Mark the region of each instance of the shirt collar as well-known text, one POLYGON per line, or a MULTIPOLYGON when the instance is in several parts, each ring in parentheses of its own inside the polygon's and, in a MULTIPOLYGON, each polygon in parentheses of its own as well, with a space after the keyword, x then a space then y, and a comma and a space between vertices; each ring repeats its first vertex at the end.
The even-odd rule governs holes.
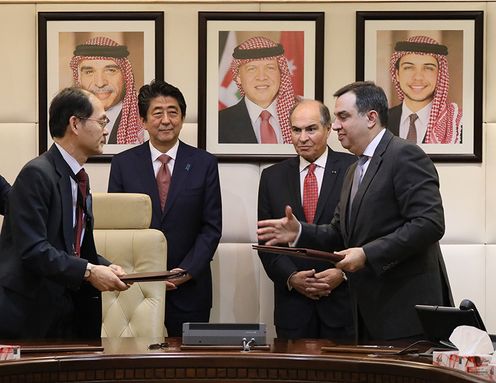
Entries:
POLYGON ((402 104, 402 112, 401 119, 400 123, 402 124, 406 122, 404 121, 410 118, 408 117, 413 113, 414 113, 418 116, 418 120, 425 126, 427 126, 429 121, 429 118, 432 107, 432 102, 431 102, 418 111, 416 112, 411 111, 408 107, 404 101, 402 104))
POLYGON ((367 146, 363 153, 363 155, 368 156, 369 158, 373 157, 374 153, 382 138, 385 133, 386 129, 382 127, 382 129, 367 146))
MULTIPOLYGON (((323 154, 314 161, 315 164, 319 167, 325 168, 326 162, 327 162, 328 152, 328 147, 326 147, 326 149, 323 154)), ((300 173, 306 169, 310 164, 310 162, 305 159, 301 156, 299 156, 300 161, 299 166, 300 173)))
POLYGON ((261 108, 261 107, 250 100, 245 96, 244 100, 252 123, 252 126, 254 126, 256 120, 260 117, 260 113, 264 110, 266 110, 270 112, 272 116, 272 117, 277 118, 277 112, 276 108, 277 102, 277 98, 266 108, 261 108))
POLYGON ((165 153, 161 152, 152 145, 151 141, 149 141, 149 145, 150 149, 152 162, 157 160, 159 156, 163 154, 167 154, 172 160, 176 160, 179 143, 179 140, 177 140, 175 144, 170 150, 165 153))
POLYGON ((62 156, 65 161, 69 166, 75 175, 82 169, 82 167, 76 159, 72 156, 60 145, 59 145, 56 141, 55 144, 62 156))

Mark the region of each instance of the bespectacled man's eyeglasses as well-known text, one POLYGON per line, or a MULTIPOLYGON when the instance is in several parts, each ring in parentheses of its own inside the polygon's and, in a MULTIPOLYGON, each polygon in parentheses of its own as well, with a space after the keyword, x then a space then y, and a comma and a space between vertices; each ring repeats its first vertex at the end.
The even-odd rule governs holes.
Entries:
POLYGON ((108 123, 110 122, 109 118, 105 116, 103 119, 96 119, 90 118, 78 117, 79 119, 84 120, 88 120, 97 122, 101 127, 101 128, 105 128, 108 123))

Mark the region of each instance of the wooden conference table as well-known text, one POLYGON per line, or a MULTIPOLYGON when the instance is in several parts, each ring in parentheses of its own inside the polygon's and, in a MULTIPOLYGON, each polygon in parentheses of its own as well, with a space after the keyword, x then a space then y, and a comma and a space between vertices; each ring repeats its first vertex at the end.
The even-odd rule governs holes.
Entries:
POLYGON ((181 348, 181 338, 152 339, 138 338, 103 338, 100 347, 61 344, 47 349, 42 345, 26 345, 20 360, 0 362, 0 383, 89 382, 234 382, 317 382, 438 383, 485 382, 485 380, 454 370, 432 366, 430 358, 415 356, 399 356, 384 354, 368 354, 368 350, 358 353, 348 349, 336 348, 333 342, 322 340, 307 340, 287 341, 276 339, 270 346, 245 352, 235 348, 181 348), (165 343, 167 347, 149 350, 149 345, 165 343))

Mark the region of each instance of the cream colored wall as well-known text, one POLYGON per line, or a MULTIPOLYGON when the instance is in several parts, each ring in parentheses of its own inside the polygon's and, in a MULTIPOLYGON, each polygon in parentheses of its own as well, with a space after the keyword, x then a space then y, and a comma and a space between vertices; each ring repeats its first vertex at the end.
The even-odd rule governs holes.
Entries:
MULTIPOLYGON (((333 104, 332 94, 338 87, 355 80, 355 11, 379 10, 485 10, 484 30, 484 63, 493 63, 496 58, 496 5, 495 1, 477 2, 390 2, 386 3, 332 2, 292 2, 288 8, 288 2, 226 3, 191 2, 165 3, 150 2, 128 3, 51 4, 47 2, 15 4, 0 1, 0 47, 2 51, 0 62, 0 172, 12 183, 23 164, 38 154, 37 39, 37 12, 56 11, 94 11, 107 10, 130 11, 165 11, 165 79, 182 89, 188 102, 188 117, 181 138, 194 145, 197 141, 196 127, 197 113, 198 11, 289 11, 325 11, 325 51, 324 100, 329 106, 333 104)), ((484 71, 484 161, 480 164, 438 164, 447 225, 442 244, 456 302, 469 297, 476 302, 491 331, 496 332, 496 309, 494 294, 496 284, 490 276, 496 274, 496 199, 490 197, 496 195, 496 177, 492 176, 496 170, 496 71, 484 71)), ((213 270, 215 279, 213 321, 235 322, 253 322, 262 321, 272 325, 272 286, 250 246, 255 241, 256 203, 259 173, 263 164, 238 164, 220 163, 220 172, 224 209, 223 239, 213 263, 213 270)), ((93 190, 105 192, 109 173, 109 164, 88 164, 93 190)), ((333 149, 342 150, 332 137, 333 149)), ((270 335, 275 334, 270 326, 270 335)))

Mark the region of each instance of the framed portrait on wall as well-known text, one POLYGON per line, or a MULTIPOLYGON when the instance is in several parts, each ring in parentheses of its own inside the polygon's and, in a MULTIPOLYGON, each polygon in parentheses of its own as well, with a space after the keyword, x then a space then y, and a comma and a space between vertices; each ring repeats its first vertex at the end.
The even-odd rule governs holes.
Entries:
POLYGON ((384 89, 389 101, 389 116, 388 127, 393 133, 418 144, 436 162, 482 162, 482 101, 483 49, 483 11, 425 11, 417 12, 403 11, 399 12, 357 12, 356 80, 373 80, 384 89))
POLYGON ((109 162, 113 155, 142 142, 147 138, 139 118, 137 95, 139 88, 153 79, 162 79, 164 71, 164 12, 39 12, 38 16, 39 62, 39 153, 44 152, 53 142, 49 133, 48 120, 48 110, 51 100, 61 89, 71 86, 79 86, 93 93, 102 102, 109 122, 105 127, 109 133, 103 154, 89 159, 94 162, 109 162))
POLYGON ((299 98, 323 99, 324 13, 282 13, 199 12, 199 87, 198 140, 199 146, 214 154, 222 161, 267 161, 286 158, 295 153, 290 137, 289 112, 299 98))

